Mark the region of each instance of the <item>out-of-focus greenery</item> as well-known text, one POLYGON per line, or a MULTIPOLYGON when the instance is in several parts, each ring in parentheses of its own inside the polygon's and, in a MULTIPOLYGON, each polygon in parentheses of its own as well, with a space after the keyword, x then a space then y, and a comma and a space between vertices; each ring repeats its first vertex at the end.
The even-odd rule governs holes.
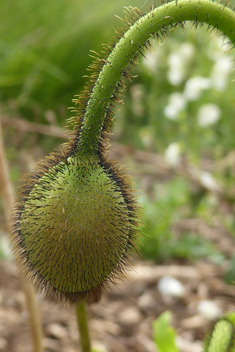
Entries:
MULTIPOLYGON (((188 24, 184 30, 178 29, 170 33, 164 45, 159 45, 156 41, 152 42, 152 52, 146 53, 146 58, 140 58, 140 62, 133 72, 139 76, 126 82, 127 88, 123 106, 119 104, 114 129, 114 139, 130 146, 161 154, 172 168, 176 168, 182 160, 186 160, 188 165, 193 165, 201 172, 200 176, 203 182, 210 188, 215 180, 222 184, 225 192, 231 199, 235 198, 234 138, 235 132, 235 107, 234 102, 235 90, 233 66, 234 50, 226 52, 227 48, 217 33, 209 34, 205 26, 196 31, 188 24)), ((102 51, 101 43, 107 43, 114 33, 114 28, 123 25, 113 14, 124 17, 123 6, 137 6, 143 10, 152 5, 152 1, 137 0, 103 1, 59 0, 45 1, 21 0, 1 0, 0 5, 0 97, 1 111, 14 117, 21 116, 31 121, 64 125, 67 117, 71 116, 67 108, 71 103, 74 94, 79 94, 85 81, 86 68, 93 61, 89 56, 89 50, 102 51)), ((182 178, 174 177, 166 180, 157 180, 152 194, 142 194, 141 201, 145 208, 143 232, 148 235, 141 238, 143 256, 157 261, 177 257, 191 259, 208 256, 218 263, 224 258, 211 244, 196 233, 186 232, 177 237, 174 231, 174 224, 179 220, 196 217, 204 219, 208 224, 220 211, 220 203, 210 192, 193 190, 190 184, 182 178)), ((19 175, 24 169, 25 164, 30 164, 59 144, 62 140, 30 134, 17 134, 9 128, 5 137, 7 155, 12 167, 12 180, 18 183, 19 175), (37 155, 30 159, 32 152, 37 155), (43 154, 38 150, 44 149, 43 154)), ((231 233, 235 233, 235 223, 231 214, 223 217, 223 224, 231 233)))
POLYGON ((235 233, 234 218, 231 213, 234 208, 235 192, 234 183, 235 179, 234 154, 235 141, 234 100, 235 89, 234 78, 234 49, 228 50, 227 40, 213 32, 209 34, 207 29, 203 27, 196 31, 187 25, 183 32, 178 30, 167 38, 162 46, 153 41, 153 50, 140 60, 140 64, 135 71, 138 75, 134 82, 129 83, 125 103, 118 113, 118 123, 115 127, 118 136, 123 143, 128 143, 132 146, 162 155, 173 170, 186 161, 188 166, 193 165, 198 171, 199 178, 208 191, 200 189, 195 190, 189 182, 175 176, 170 180, 164 181, 156 181, 154 192, 150 195, 143 195, 142 202, 145 208, 143 223, 143 231, 148 235, 139 240, 143 243, 142 252, 144 257, 160 261, 174 257, 193 259, 204 257, 209 258, 217 263, 221 263, 225 257, 214 246, 196 233, 186 231, 177 238, 174 226, 177 221, 189 218, 203 219, 208 226, 213 226, 215 219, 218 215, 221 223, 234 237, 235 233), (231 207, 229 212, 221 214, 221 203, 218 197, 213 194, 215 184, 222 186, 225 198, 229 199, 231 207))
MULTIPOLYGON (((214 321, 209 331, 205 337, 203 343, 203 352, 229 352, 228 348, 234 340, 234 335, 235 314, 232 312, 228 312, 225 316, 218 320, 214 321)), ((170 321, 172 317, 171 311, 164 311, 153 323, 153 335, 155 344, 159 352, 180 352, 176 344, 176 332, 175 328, 170 325, 170 321)), ((231 351, 234 350, 232 345, 231 351)))
POLYGON ((127 140, 139 148, 146 148, 163 153, 171 143, 179 143, 182 153, 186 153, 192 162, 198 162, 202 156, 212 157, 218 159, 234 146, 235 121, 233 117, 235 113, 234 96, 235 86, 233 81, 235 77, 233 70, 234 49, 225 54, 228 48, 225 44, 227 41, 214 32, 209 34, 205 26, 195 31, 188 24, 183 32, 179 29, 168 35, 163 46, 153 42, 153 51, 146 54, 147 59, 141 59, 136 71, 138 76, 131 85, 126 97, 126 102, 121 109, 121 113, 126 118, 122 118, 122 126, 118 125, 117 127, 123 141, 127 140), (218 113, 218 120, 210 121, 209 114, 218 113), (209 105, 209 108, 204 115, 200 108, 209 105))
POLYGON ((102 1, 90 0, 86 1, 74 0, 67 1, 63 0, 40 1, 26 0, 19 1, 13 0, 1 0, 0 5, 0 101, 6 103, 5 108, 13 106, 23 114, 25 118, 45 122, 44 115, 49 108, 56 112, 63 125, 65 118, 69 116, 66 107, 72 105, 71 101, 74 95, 79 93, 85 81, 83 77, 86 73, 86 67, 93 61, 89 56, 89 50, 101 51, 101 44, 109 41, 114 32, 114 28, 120 25, 121 21, 113 16, 116 15, 123 16, 123 6, 142 6, 144 1, 138 0, 102 1))
MULTIPOLYGON (((178 238, 176 232, 172 229, 175 222, 190 217, 191 209, 193 201, 189 183, 182 178, 175 178, 167 182, 159 184, 156 186, 152 195, 153 200, 150 200, 145 194, 139 199, 144 208, 144 214, 142 230, 144 234, 141 237, 139 241, 142 254, 144 258, 160 262, 172 258, 179 258, 192 260, 196 260, 204 257, 208 258, 215 263, 220 264, 224 259, 223 255, 209 242, 194 233, 185 232, 178 238)), ((200 204, 194 211, 194 217, 200 210, 200 204)), ((205 214, 209 211, 206 207, 205 214)))

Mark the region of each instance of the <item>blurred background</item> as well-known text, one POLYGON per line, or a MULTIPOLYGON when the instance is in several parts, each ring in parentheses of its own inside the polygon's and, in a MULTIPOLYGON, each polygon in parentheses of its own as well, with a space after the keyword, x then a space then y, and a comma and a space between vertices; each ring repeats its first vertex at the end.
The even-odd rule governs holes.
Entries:
MULTIPOLYGON (((225 288, 223 294, 227 297, 228 287, 235 279, 234 237, 235 233, 234 208, 235 202, 235 116, 234 51, 222 36, 206 26, 197 29, 191 24, 186 24, 184 29, 180 28, 170 31, 166 40, 152 40, 152 49, 139 59, 132 81, 126 81, 124 104, 118 104, 110 149, 111 156, 120 160, 134 177, 136 189, 143 208, 142 234, 138 240, 141 250, 139 260, 144 266, 185 265, 192 267, 212 268, 219 277, 225 288)), ((122 22, 115 15, 125 18, 123 6, 136 6, 144 12, 153 5, 153 1, 136 0, 102 1, 60 0, 42 1, 24 0, 1 0, 0 5, 0 114, 7 159, 9 163, 11 180, 17 188, 22 174, 31 170, 36 162, 66 140, 63 130, 67 118, 73 116, 68 107, 73 107, 72 98, 81 91, 85 82, 86 69, 92 61, 89 50, 101 52, 103 43, 107 43, 115 33, 114 29, 122 26, 122 22)), ((3 212, 3 204, 0 200, 0 257, 7 275, 6 263, 12 261, 7 238, 7 228, 3 212)), ((2 350, 0 342, 0 351, 10 351, 9 345, 3 343, 2 350)), ((201 336, 194 334, 191 340, 199 340, 201 336)), ((207 291, 215 296, 213 289, 207 286, 207 291)), ((138 351, 137 347, 129 347, 128 351, 138 351)), ((110 351, 116 351, 114 347, 103 347, 110 351)), ((9 343, 4 334, 3 338, 9 343)))

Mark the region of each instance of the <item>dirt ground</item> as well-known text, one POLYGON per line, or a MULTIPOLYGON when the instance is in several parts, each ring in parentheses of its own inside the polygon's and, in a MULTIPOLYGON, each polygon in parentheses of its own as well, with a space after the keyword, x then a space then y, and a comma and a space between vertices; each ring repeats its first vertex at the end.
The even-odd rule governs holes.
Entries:
MULTIPOLYGON (((151 263, 137 262, 135 270, 129 272, 128 277, 118 288, 114 287, 103 295, 101 302, 88 306, 89 322, 93 346, 99 351, 107 352, 156 352, 152 337, 153 333, 152 324, 159 314, 169 309, 173 314, 172 323, 177 331, 177 343, 181 352, 202 352, 202 339, 210 321, 198 311, 198 305, 200 301, 209 300, 213 301, 221 313, 234 309, 235 295, 235 286, 228 286, 222 281, 223 270, 205 261, 196 264, 184 263, 169 263, 163 266, 157 266, 151 263), (178 298, 167 295, 163 295, 159 292, 157 284, 162 276, 171 276, 183 283, 184 293, 182 297, 178 298)), ((21 288, 15 265, 9 261, 0 261, 0 352, 33 352, 28 319, 28 314, 26 309, 24 295, 21 288)), ((46 352, 72 352, 79 351, 79 342, 74 311, 73 307, 63 307, 47 301, 38 296, 42 319, 44 337, 43 342, 46 352)))

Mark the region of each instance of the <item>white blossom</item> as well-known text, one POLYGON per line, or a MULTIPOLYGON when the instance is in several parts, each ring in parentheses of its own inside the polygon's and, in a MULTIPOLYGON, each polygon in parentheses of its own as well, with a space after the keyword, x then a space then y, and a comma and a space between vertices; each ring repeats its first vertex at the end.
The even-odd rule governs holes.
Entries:
POLYGON ((176 86, 180 84, 181 84, 185 77, 186 70, 185 69, 188 63, 192 57, 194 53, 194 46, 190 43, 185 43, 181 45, 177 51, 171 53, 168 57, 168 61, 169 69, 167 75, 168 79, 171 84, 176 86))
POLYGON ((169 71, 168 69, 167 77, 169 81, 171 84, 176 86, 182 83, 182 80, 183 82, 185 72, 184 71, 184 66, 182 62, 181 55, 178 53, 174 53, 174 52, 169 55, 168 59, 169 71))
POLYGON ((211 104, 205 104, 201 106, 200 107, 197 114, 197 118, 198 124, 202 127, 206 127, 216 123, 220 118, 221 116, 221 110, 217 105, 213 104, 209 103, 211 104))
POLYGON ((234 66, 234 64, 231 56, 220 56, 216 61, 213 67, 211 74, 211 83, 213 87, 220 91, 222 91, 227 87, 229 75, 231 72, 234 66))
POLYGON ((230 46, 229 42, 224 38, 217 36, 210 41, 207 52, 207 55, 211 60, 216 61, 223 55, 229 50, 230 46))
POLYGON ((219 191, 220 189, 220 188, 214 177, 213 178, 212 174, 206 171, 201 171, 199 175, 199 178, 203 186, 207 188, 212 191, 219 191))
POLYGON ((166 148, 165 153, 165 155, 164 156, 166 161, 170 166, 175 167, 180 163, 181 155, 181 149, 179 144, 177 143, 172 143, 166 148))
POLYGON ((157 67, 158 63, 159 57, 160 56, 158 51, 157 50, 155 51, 149 51, 146 53, 145 54, 142 61, 144 66, 151 72, 156 72, 157 67))
POLYGON ((185 85, 184 94, 185 98, 189 101, 193 101, 197 100, 200 96, 202 91, 210 88, 211 85, 210 80, 211 79, 200 76, 196 76, 187 80, 186 84, 185 85))
POLYGON ((185 292, 184 286, 178 280, 171 276, 165 276, 158 280, 157 288, 162 295, 167 295, 175 297, 182 297, 184 294, 184 290, 185 292))
POLYGON ((184 60, 191 60, 193 57, 195 53, 195 48, 193 44, 189 42, 186 42, 181 45, 179 50, 184 60))
POLYGON ((185 109, 186 101, 184 95, 178 92, 174 93, 172 93, 169 97, 169 101, 167 106, 164 109, 164 114, 168 119, 172 120, 176 120, 178 117, 179 113, 185 109))

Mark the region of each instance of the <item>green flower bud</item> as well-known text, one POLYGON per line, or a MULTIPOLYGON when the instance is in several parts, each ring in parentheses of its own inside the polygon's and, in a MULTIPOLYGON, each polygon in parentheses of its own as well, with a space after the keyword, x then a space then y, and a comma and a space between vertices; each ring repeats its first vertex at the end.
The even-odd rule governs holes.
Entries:
POLYGON ((55 164, 55 154, 48 159, 45 171, 45 162, 39 165, 34 173, 27 176, 16 201, 13 217, 14 223, 13 231, 14 235, 14 249, 23 266, 23 270, 39 290, 45 292, 46 296, 57 300, 75 302, 83 297, 88 301, 98 301, 103 288, 112 282, 121 277, 133 246, 133 240, 136 234, 137 216, 138 208, 127 177, 123 177, 121 170, 105 159, 100 160, 97 156, 83 157, 79 155, 65 156, 57 154, 57 160, 55 164))

